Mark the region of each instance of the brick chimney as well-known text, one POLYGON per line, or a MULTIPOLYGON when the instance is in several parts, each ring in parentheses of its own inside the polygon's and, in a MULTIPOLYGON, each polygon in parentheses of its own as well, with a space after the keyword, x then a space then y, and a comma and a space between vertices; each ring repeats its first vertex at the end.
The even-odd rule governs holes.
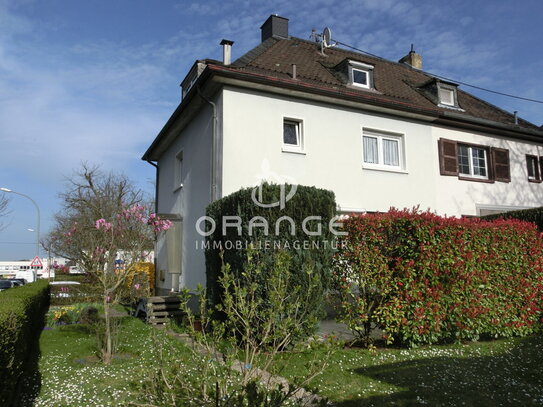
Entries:
POLYGON ((261 41, 263 42, 267 40, 268 38, 273 37, 288 38, 288 19, 277 15, 271 15, 264 23, 260 28, 261 30, 261 41))
POLYGON ((422 70, 422 56, 414 51, 413 46, 413 44, 411 44, 411 49, 409 53, 398 61, 400 63, 404 63, 409 65, 417 69, 422 70))

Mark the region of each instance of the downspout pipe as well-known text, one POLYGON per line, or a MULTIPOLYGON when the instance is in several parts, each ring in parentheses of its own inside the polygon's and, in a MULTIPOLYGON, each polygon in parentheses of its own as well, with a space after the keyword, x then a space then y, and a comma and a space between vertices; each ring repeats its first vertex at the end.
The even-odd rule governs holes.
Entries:
POLYGON ((216 172, 216 167, 217 133, 217 105, 212 101, 205 96, 203 94, 199 85, 197 85, 197 91, 199 96, 206 102, 210 104, 213 110, 212 123, 212 140, 211 163, 211 172, 210 179, 211 189, 210 194, 211 202, 214 202, 217 198, 216 172))

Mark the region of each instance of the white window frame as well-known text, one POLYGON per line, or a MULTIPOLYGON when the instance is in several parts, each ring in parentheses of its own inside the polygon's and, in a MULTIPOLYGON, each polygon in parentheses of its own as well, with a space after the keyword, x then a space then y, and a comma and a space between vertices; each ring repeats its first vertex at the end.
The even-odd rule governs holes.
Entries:
POLYGON ((440 84, 439 83, 438 88, 438 93, 439 105, 447 107, 453 107, 458 108, 456 89, 453 87, 440 84), (443 100, 442 96, 442 92, 450 92, 450 97, 451 95, 452 102, 450 103, 447 101, 443 100))
POLYGON ((483 146, 478 146, 460 143, 458 143, 458 152, 457 156, 458 164, 458 173, 459 177, 468 178, 472 178, 485 180, 489 180, 489 174, 490 170, 489 163, 489 158, 488 149, 483 146), (476 175, 474 174, 473 163, 473 149, 478 149, 483 151, 484 153, 486 176, 476 175), (468 147, 468 154, 469 174, 463 173, 460 170, 459 147, 468 147))
POLYGON ((355 61, 349 60, 349 83, 354 86, 367 89, 373 89, 373 66, 359 62, 355 61), (367 83, 365 84, 358 83, 354 81, 354 71, 364 72, 366 75, 367 83))
POLYGON ((281 134, 282 150, 284 152, 300 153, 304 154, 304 131, 303 120, 298 118, 287 117, 283 117, 281 134), (294 125, 296 130, 296 134, 297 144, 293 144, 285 143, 284 138, 284 124, 290 124, 294 125))
POLYGON ((527 165, 527 170, 528 180, 531 182, 541 182, 542 180, 542 175, 539 166, 539 156, 529 154, 526 155, 527 165), (534 165, 533 169, 534 171, 534 175, 530 177, 529 170, 529 162, 531 161, 533 160, 534 165))
POLYGON ((400 133, 396 133, 380 130, 367 128, 363 128, 361 142, 362 140, 362 166, 364 169, 368 169, 385 171, 407 173, 405 150, 405 135, 400 133), (398 165, 396 166, 384 164, 383 140, 392 140, 397 142, 398 148, 398 165), (364 137, 370 137, 377 138, 378 163, 368 163, 364 161, 364 137))
POLYGON ((174 184, 173 188, 174 192, 179 190, 179 189, 183 188, 183 150, 180 150, 175 156, 174 170, 173 181, 174 179, 174 184))

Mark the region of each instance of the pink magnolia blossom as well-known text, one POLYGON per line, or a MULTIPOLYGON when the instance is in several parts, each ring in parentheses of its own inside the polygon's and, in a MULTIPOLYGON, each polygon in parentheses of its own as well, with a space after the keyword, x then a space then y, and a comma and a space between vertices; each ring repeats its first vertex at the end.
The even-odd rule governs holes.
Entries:
POLYGON ((95 223, 95 226, 98 230, 102 228, 106 231, 108 231, 112 228, 112 224, 106 221, 105 219, 101 218, 102 219, 98 219, 95 223))

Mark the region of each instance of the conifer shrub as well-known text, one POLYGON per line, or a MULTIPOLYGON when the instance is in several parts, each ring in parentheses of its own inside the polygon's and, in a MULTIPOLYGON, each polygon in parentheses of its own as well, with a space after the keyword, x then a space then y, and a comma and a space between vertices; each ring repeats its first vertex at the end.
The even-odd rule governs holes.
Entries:
POLYGON ((537 207, 539 208, 534 208, 507 212, 499 214, 486 215, 479 218, 486 220, 493 220, 502 218, 505 219, 516 219, 534 223, 538 227, 539 231, 543 232, 543 207, 537 207))
MULTIPOLYGON (((319 275, 319 286, 314 295, 304 306, 308 311, 308 322, 323 315, 324 303, 323 296, 329 286, 332 260, 334 251, 335 235, 329 226, 336 214, 335 198, 333 192, 313 187, 297 185, 295 194, 283 205, 264 207, 255 203, 255 199, 264 204, 279 202, 280 198, 291 191, 292 185, 278 185, 265 183, 256 189, 250 188, 243 189, 214 202, 207 207, 207 216, 215 222, 215 230, 206 239, 206 270, 207 294, 211 304, 216 305, 221 303, 222 299, 219 281, 223 264, 228 264, 235 276, 242 276, 246 269, 250 251, 252 261, 261 264, 263 270, 270 272, 274 266, 274 255, 279 251, 285 251, 291 256, 288 271, 293 277, 288 280, 294 285, 302 285, 301 289, 307 289, 303 285, 307 281, 306 273, 310 271, 319 275), (232 217, 242 220, 239 228, 232 226, 223 228, 223 222, 235 223, 232 217)), ((258 295, 266 302, 267 294, 266 289, 267 273, 263 272, 260 276, 258 295)), ((304 330, 305 334, 311 334, 316 326, 308 323, 304 330)), ((206 222, 207 230, 211 232, 211 222, 206 222)))

